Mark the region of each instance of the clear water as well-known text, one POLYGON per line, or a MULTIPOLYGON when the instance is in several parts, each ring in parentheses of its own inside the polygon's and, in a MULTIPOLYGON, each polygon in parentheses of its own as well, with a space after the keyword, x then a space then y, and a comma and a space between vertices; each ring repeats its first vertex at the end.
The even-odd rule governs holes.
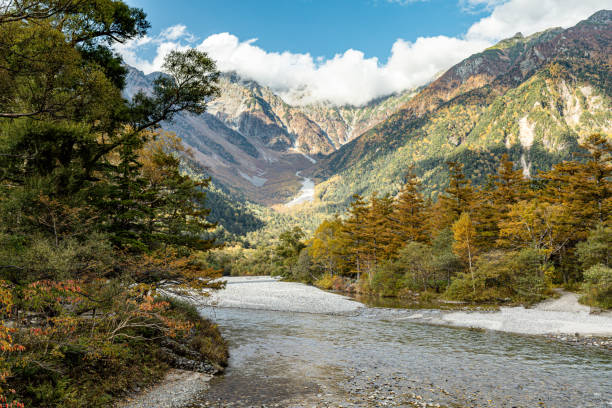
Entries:
POLYGON ((539 337, 426 325, 406 320, 411 312, 399 309, 367 308, 353 316, 337 316, 238 309, 202 308, 202 313, 218 322, 230 344, 230 365, 225 374, 212 380, 210 388, 195 406, 344 406, 409 406, 415 395, 422 396, 424 400, 455 407, 612 407, 612 354, 608 351, 574 346, 539 337))

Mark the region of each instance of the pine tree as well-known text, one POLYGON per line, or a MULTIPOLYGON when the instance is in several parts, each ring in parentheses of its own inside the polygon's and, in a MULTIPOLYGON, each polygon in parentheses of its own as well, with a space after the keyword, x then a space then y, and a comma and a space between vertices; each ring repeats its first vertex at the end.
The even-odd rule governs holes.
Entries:
POLYGON ((508 159, 508 154, 502 156, 498 171, 495 175, 490 176, 486 185, 475 192, 472 218, 477 230, 477 242, 479 247, 483 248, 488 247, 492 248, 495 244, 499 237, 499 223, 503 220, 507 218, 510 208, 519 201, 527 199, 530 193, 528 183, 520 170, 514 170, 514 163, 508 159))
POLYGON ((542 174, 542 178, 547 182, 544 197, 549 202, 563 205, 569 210, 567 222, 575 231, 577 239, 584 239, 590 230, 600 223, 609 225, 612 221, 612 147, 609 141, 599 134, 593 134, 581 146, 589 152, 585 163, 573 161, 556 164, 550 172, 542 174))
POLYGON ((369 273, 375 268, 378 263, 391 257, 391 251, 392 247, 391 243, 393 238, 390 233, 390 217, 392 210, 393 199, 388 195, 381 197, 374 193, 371 198, 366 216, 364 228, 369 255, 367 264, 369 273))

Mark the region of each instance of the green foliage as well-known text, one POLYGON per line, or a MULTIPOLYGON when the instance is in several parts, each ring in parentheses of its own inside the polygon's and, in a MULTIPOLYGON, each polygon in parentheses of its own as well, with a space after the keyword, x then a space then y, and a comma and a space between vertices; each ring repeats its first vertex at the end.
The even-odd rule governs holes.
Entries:
POLYGON ((590 232, 586 240, 577 244, 576 249, 579 261, 585 270, 599 264, 609 267, 611 266, 612 258, 612 228, 599 224, 596 228, 590 232))
POLYGON ((548 288, 548 279, 545 273, 549 265, 542 263, 542 254, 535 250, 527 249, 517 253, 513 252, 506 253, 498 251, 488 253, 483 255, 476 264, 473 275, 466 273, 460 275, 453 280, 446 293, 449 298, 454 299, 478 302, 497 302, 505 300, 511 300, 515 302, 533 303, 542 299, 546 296, 548 288))
POLYGON ((583 289, 585 294, 581 299, 582 302, 593 306, 597 306, 606 309, 612 308, 612 268, 601 264, 591 266, 584 274, 584 280, 583 289))
POLYGON ((207 221, 208 210, 204 206, 206 181, 183 173, 184 156, 189 154, 176 137, 156 130, 159 123, 182 111, 201 113, 217 91, 215 63, 204 53, 196 51, 170 53, 164 66, 168 74, 159 78, 151 95, 139 95, 129 102, 120 95, 127 75, 121 59, 114 51, 114 44, 143 36, 149 26, 144 12, 118 0, 79 1, 75 0, 5 1, 0 16, 0 247, 0 401, 6 401, 5 382, 17 392, 6 403, 40 407, 99 407, 112 405, 133 384, 145 385, 160 377, 168 367, 162 362, 165 352, 158 340, 167 337, 189 344, 198 355, 222 366, 227 359, 226 346, 215 327, 190 311, 154 297, 161 279, 170 279, 188 287, 220 287, 211 280, 219 275, 197 263, 196 256, 214 245, 203 233, 215 226, 207 221))

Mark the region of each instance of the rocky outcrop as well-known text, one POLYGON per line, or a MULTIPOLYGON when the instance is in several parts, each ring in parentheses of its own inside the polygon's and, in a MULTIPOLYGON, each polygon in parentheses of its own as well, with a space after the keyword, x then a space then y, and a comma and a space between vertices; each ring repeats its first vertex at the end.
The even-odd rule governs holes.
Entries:
POLYGON ((172 367, 178 369, 209 374, 213 375, 223 371, 223 368, 210 362, 203 356, 199 353, 193 350, 186 345, 170 338, 165 338, 160 341, 161 347, 165 361, 172 367))

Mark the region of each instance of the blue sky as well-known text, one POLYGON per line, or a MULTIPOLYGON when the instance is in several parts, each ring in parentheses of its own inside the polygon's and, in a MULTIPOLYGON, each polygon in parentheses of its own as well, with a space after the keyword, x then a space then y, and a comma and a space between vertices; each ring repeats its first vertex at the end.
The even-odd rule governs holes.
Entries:
POLYGON ((172 50, 194 48, 207 52, 217 63, 219 71, 231 72, 269 87, 291 105, 326 102, 338 105, 362 105, 375 98, 421 86, 463 59, 519 32, 528 35, 553 27, 570 27, 599 10, 612 7, 609 0, 216 0, 126 0, 130 5, 143 8, 153 26, 147 36, 115 47, 127 63, 147 73, 161 70, 165 56, 172 50))
POLYGON ((330 58, 351 48, 362 50, 368 58, 374 56, 386 61, 392 44, 399 38, 412 41, 421 36, 433 36, 437 35, 456 36, 465 33, 470 26, 481 18, 485 10, 481 6, 480 13, 469 12, 457 2, 450 0, 417 1, 405 4, 383 0, 212 0, 189 1, 185 0, 128 0, 129 5, 144 8, 152 25, 151 34, 157 34, 165 28, 179 24, 187 26, 190 32, 202 39, 216 33, 229 32, 242 39, 257 38, 260 46, 268 51, 304 53, 330 58))

